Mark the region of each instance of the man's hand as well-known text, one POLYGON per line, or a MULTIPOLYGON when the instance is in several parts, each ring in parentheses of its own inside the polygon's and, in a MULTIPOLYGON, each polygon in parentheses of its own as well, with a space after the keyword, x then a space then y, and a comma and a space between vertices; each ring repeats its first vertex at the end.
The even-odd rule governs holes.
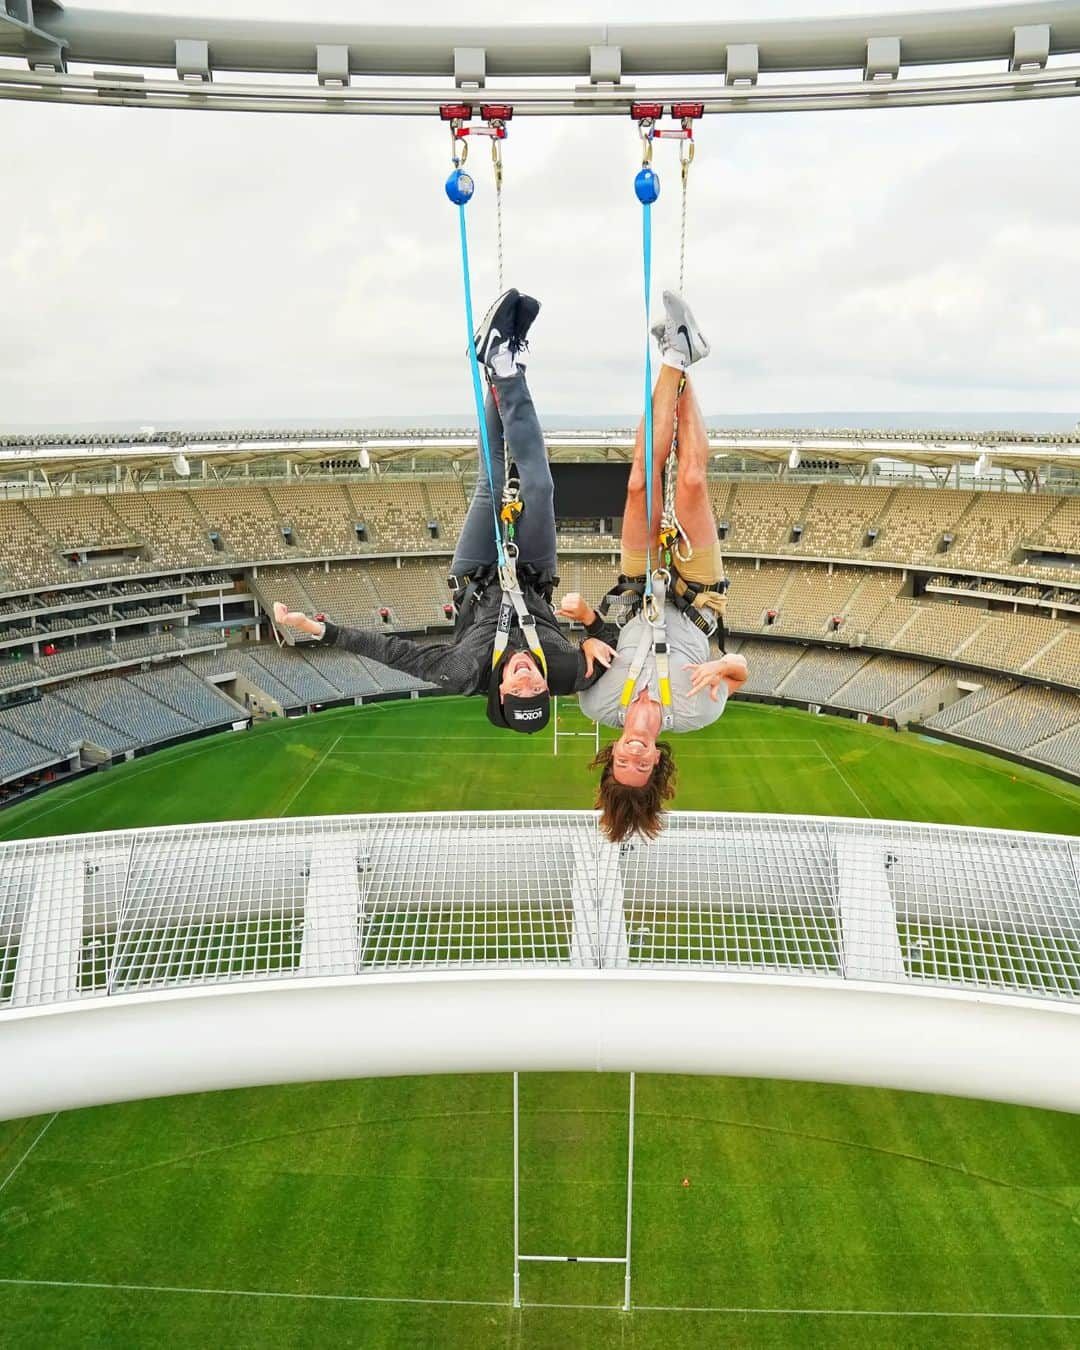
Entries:
POLYGON ((585 599, 578 593, 572 592, 564 595, 560 607, 556 610, 556 614, 586 625, 595 617, 595 612, 585 599))
POLYGON ((685 670, 692 672, 690 695, 695 696, 708 687, 713 702, 718 701, 718 691, 721 683, 726 683, 730 693, 747 680, 748 672, 745 658, 738 655, 725 655, 719 659, 685 666, 685 670))
POLYGON ((594 670, 594 665, 597 661, 606 669, 610 667, 617 654, 616 650, 598 638, 588 638, 581 644, 586 660, 586 678, 591 678, 594 670))
POLYGON ((320 622, 310 619, 303 613, 289 611, 283 603, 274 601, 273 612, 274 621, 278 626, 292 628, 318 637, 324 631, 323 626, 320 622))

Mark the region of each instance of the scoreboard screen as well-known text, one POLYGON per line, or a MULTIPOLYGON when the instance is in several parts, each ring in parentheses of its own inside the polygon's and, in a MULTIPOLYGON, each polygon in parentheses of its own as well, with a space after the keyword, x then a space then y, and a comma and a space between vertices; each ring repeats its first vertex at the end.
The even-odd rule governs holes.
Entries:
POLYGON ((624 512, 626 492, 630 468, 629 464, 586 464, 556 463, 551 465, 554 487, 554 508, 556 518, 621 517, 624 512))

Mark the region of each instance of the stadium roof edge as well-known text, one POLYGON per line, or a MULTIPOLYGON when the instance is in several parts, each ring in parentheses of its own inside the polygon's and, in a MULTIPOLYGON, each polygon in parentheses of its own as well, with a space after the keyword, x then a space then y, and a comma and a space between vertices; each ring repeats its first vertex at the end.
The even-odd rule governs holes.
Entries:
MULTIPOLYGON (((90 433, 60 435, 0 435, 0 474, 38 471, 46 477, 114 466, 119 471, 145 472, 168 466, 179 452, 215 466, 246 465, 269 459, 287 459, 301 464, 353 459, 363 451, 377 464, 418 457, 467 461, 476 455, 476 433, 470 429, 397 431, 311 428, 284 430, 185 431, 181 429, 144 434, 90 433)), ((890 460, 936 469, 977 465, 981 458, 987 466, 1031 473, 1048 466, 1080 472, 1080 434, 1065 435, 1007 432, 761 430, 710 430, 711 453, 783 465, 796 451, 803 460, 827 460, 855 466, 890 460)), ((629 460, 635 439, 631 429, 548 431, 546 438, 553 459, 572 460, 577 456, 629 460)))

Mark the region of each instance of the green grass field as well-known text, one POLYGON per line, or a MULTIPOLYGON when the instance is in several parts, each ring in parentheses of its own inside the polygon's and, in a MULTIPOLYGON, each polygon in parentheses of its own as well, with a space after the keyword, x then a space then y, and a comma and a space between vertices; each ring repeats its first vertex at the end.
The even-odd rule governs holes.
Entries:
MULTIPOLYGON (((511 1311, 511 1081, 504 1075, 298 1085, 143 1102, 0 1124, 0 1347, 395 1346, 671 1348, 688 1347, 1074 1347, 1080 1344, 1080 1120, 1066 1115, 947 1098, 806 1084, 643 1075, 638 1081, 633 1313, 620 1314, 621 1267, 526 1266, 521 1313, 511 1311)), ((468 704, 434 700, 336 712, 190 744, 95 775, 0 814, 0 839, 201 820, 361 811, 587 807, 592 801, 585 742, 566 742, 555 760, 548 737, 511 743, 468 704)), ((677 742, 681 808, 893 817, 1080 834, 1080 792, 1046 775, 948 745, 801 712, 738 704, 710 731, 677 742)), ((626 1075, 529 1075, 522 1079, 522 1237, 525 1250, 620 1253, 624 1227, 626 1075)))

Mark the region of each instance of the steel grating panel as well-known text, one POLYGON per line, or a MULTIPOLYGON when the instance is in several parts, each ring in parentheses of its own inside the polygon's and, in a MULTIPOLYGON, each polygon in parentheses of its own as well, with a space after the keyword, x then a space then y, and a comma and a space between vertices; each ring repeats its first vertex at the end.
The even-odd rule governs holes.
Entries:
POLYGON ((1069 838, 907 823, 675 812, 658 841, 611 846, 598 835, 592 812, 523 812, 329 817, 216 824, 23 841, 0 845, 0 1009, 226 983, 444 970, 677 970, 974 989, 1080 1002, 1080 843, 1069 838))

